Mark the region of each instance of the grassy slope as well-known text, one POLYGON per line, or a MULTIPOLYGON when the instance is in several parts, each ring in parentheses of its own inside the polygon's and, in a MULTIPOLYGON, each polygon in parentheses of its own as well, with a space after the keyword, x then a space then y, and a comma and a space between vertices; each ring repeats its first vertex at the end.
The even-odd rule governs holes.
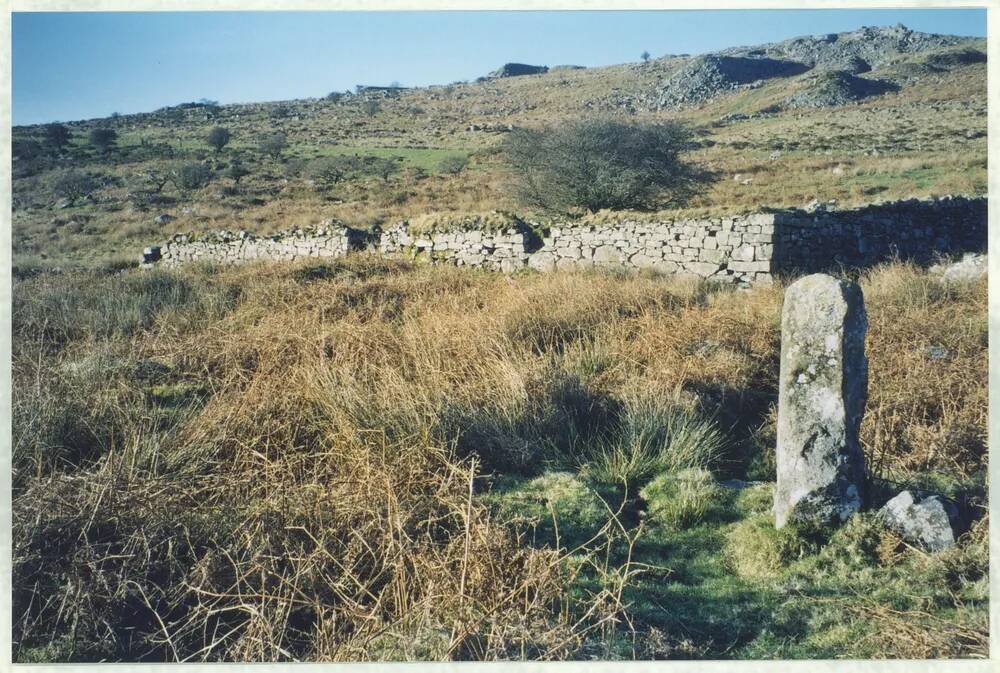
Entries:
MULTIPOLYGON (((14 635, 16 660, 470 658, 984 656, 987 629, 985 519, 951 552, 930 556, 907 548, 864 515, 821 548, 808 533, 774 533, 767 512, 772 476, 780 287, 735 291, 673 280, 593 274, 499 276, 470 270, 417 267, 355 257, 342 262, 142 273, 41 275, 14 286, 14 635), (636 443, 644 423, 661 429, 680 414, 725 435, 725 453, 715 459, 693 442, 693 487, 647 483, 679 449, 636 443), (766 482, 738 493, 718 484, 733 477, 766 482)), ((885 491, 915 484, 982 505, 985 485, 986 282, 946 286, 918 269, 890 265, 862 277, 870 318, 871 398, 862 431, 862 444, 885 491), (948 357, 932 359, 928 347, 944 347, 948 357)))
MULTIPOLYGON (((537 125, 603 110, 608 96, 630 96, 653 87, 681 64, 682 58, 414 90, 381 102, 381 109, 369 117, 358 100, 312 101, 225 106, 213 120, 200 110, 164 115, 138 115, 76 123, 73 150, 36 173, 15 179, 14 254, 19 265, 92 265, 108 259, 134 260, 140 248, 176 232, 225 227, 265 232, 335 216, 359 227, 432 211, 515 210, 500 163, 490 151, 503 134, 468 130, 470 123, 537 125), (175 162, 213 157, 203 138, 216 123, 232 130, 233 142, 214 160, 220 169, 239 156, 254 172, 229 194, 230 181, 222 178, 202 190, 181 195, 166 187, 167 203, 144 212, 133 208, 123 184, 140 172, 168 160, 159 144, 169 148, 175 162), (294 159, 346 153, 399 157, 402 170, 387 182, 374 178, 353 181, 326 193, 316 191, 290 169, 294 159), (57 210, 50 186, 60 170, 72 166, 107 173, 123 181, 99 192, 95 202, 57 210), (110 157, 96 156, 85 144, 87 130, 108 123, 120 130, 122 148, 110 157), (256 149, 260 135, 278 130, 286 134, 290 145, 281 163, 261 156, 256 149), (436 172, 441 160, 451 156, 472 156, 471 165, 456 177, 436 172), (167 225, 153 224, 153 216, 164 211, 178 218, 167 225)), ((771 81, 758 88, 730 95, 693 109, 635 114, 636 119, 683 119, 702 129, 704 146, 692 157, 716 171, 719 179, 689 205, 693 212, 741 210, 765 206, 801 205, 813 199, 835 199, 844 204, 950 193, 984 193, 986 176, 985 64, 970 64, 945 73, 930 73, 897 92, 838 108, 795 109, 716 126, 720 117, 733 112, 752 114, 778 102, 805 82, 808 75, 771 81)), ((30 137, 38 128, 15 128, 15 137, 30 137)))

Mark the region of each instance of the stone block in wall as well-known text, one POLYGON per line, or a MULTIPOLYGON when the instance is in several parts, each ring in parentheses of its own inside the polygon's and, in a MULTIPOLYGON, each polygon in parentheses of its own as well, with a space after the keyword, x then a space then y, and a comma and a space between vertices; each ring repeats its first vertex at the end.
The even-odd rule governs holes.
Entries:
POLYGON ((543 272, 551 271, 555 266, 556 258, 551 252, 545 251, 539 251, 529 256, 528 261, 528 266, 533 269, 543 272))
POLYGON ((717 264, 706 262, 689 262, 684 265, 685 270, 690 271, 702 277, 708 277, 719 271, 720 266, 717 264))
POLYGON ((594 252, 593 257, 594 263, 607 264, 620 264, 624 261, 622 253, 618 249, 611 245, 605 245, 598 247, 594 252))
POLYGON ((578 245, 570 245, 560 250, 559 254, 563 257, 574 259, 579 259, 582 255, 582 248, 578 245))
POLYGON ((746 244, 744 244, 734 249, 730 256, 732 260, 739 261, 749 262, 753 261, 755 252, 753 246, 746 244))
POLYGON ((640 269, 648 268, 652 268, 658 263, 662 262, 662 258, 648 255, 641 252, 633 255, 628 259, 630 265, 640 269))
POLYGON ((716 264, 720 263, 725 259, 726 255, 724 251, 716 249, 708 249, 702 248, 699 253, 699 261, 708 262, 716 264))

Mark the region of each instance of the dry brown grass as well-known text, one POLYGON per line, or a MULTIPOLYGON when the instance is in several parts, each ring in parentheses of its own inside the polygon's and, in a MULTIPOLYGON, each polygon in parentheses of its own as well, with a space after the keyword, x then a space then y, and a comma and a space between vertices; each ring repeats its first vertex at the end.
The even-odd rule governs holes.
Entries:
MULTIPOLYGON (((600 274, 502 275, 353 256, 329 265, 269 265, 101 276, 40 276, 15 287, 14 521, 15 647, 19 659, 285 660, 574 658, 589 656, 630 628, 623 590, 640 566, 610 564, 601 549, 635 542, 611 510, 600 537, 570 560, 556 550, 533 548, 477 498, 483 475, 496 472, 533 473, 597 429, 623 401, 636 397, 718 413, 735 438, 731 466, 743 464, 755 450, 751 431, 766 423, 775 392, 781 286, 736 292, 684 281, 600 274), (582 566, 606 578, 600 590, 566 593, 582 566), (139 362, 152 360, 167 367, 156 375, 140 374, 139 362)), ((985 421, 985 282, 950 290, 913 268, 897 265, 870 272, 863 280, 869 307, 872 396, 862 438, 876 468, 895 476, 917 469, 973 474, 983 466, 985 421), (943 363, 922 360, 922 343, 944 344, 952 355, 943 363)))

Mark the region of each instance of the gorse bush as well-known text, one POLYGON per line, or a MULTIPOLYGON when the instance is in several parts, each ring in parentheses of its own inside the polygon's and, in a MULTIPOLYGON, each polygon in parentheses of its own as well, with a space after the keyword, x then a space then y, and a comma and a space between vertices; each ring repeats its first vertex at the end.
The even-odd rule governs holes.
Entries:
POLYGON ((568 212, 580 209, 593 212, 603 209, 626 209, 647 210, 684 203, 700 185, 704 184, 712 177, 708 172, 685 160, 683 156, 695 147, 693 132, 678 123, 634 124, 602 119, 582 119, 542 129, 516 129, 508 135, 502 147, 502 153, 516 180, 518 196, 525 205, 551 211, 568 212))
POLYGON ((44 152, 42 145, 37 140, 31 139, 14 139, 12 142, 12 154, 15 159, 22 160, 30 162, 43 156, 44 152))

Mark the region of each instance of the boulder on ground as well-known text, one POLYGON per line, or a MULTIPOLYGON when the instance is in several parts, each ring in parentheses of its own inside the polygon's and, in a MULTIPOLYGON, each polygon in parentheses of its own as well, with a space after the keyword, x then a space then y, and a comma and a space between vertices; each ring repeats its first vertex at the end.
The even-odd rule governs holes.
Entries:
POLYGON ((953 547, 955 543, 954 529, 952 523, 958 516, 957 509, 950 503, 939 496, 930 496, 918 501, 910 491, 903 491, 885 504, 879 513, 885 525, 907 541, 916 544, 929 551, 939 551, 953 547))
POLYGON ((158 246, 151 246, 144 249, 142 260, 143 263, 150 263, 159 261, 162 257, 161 248, 158 246))
POLYGON ((984 254, 966 253, 960 261, 949 264, 938 264, 931 267, 930 272, 938 275, 943 279, 949 281, 974 281, 987 274, 988 268, 988 257, 984 254))

